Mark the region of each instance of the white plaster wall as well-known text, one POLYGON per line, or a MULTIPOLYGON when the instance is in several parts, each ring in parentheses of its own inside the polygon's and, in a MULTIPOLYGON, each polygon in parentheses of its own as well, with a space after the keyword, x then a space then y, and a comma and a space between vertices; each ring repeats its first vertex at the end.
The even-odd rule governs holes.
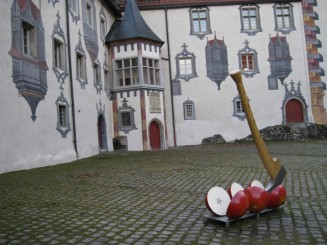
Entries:
MULTIPOLYGON (((44 100, 39 102, 36 112, 37 119, 34 123, 31 118, 31 111, 29 105, 23 97, 19 97, 18 92, 12 79, 12 64, 11 57, 8 53, 11 47, 11 14, 10 9, 13 1, 4 1, 1 6, 5 11, 0 15, 1 25, 1 33, 9 33, 0 37, 1 41, 0 51, 3 55, 1 63, 0 84, 1 98, 0 109, 2 116, 0 127, 0 173, 9 171, 39 167, 75 160, 76 156, 73 144, 73 134, 71 130, 64 139, 56 129, 57 125, 57 110, 55 102, 60 94, 59 84, 53 70, 52 39, 53 27, 57 20, 56 14, 58 10, 60 15, 60 25, 67 36, 65 8, 65 1, 60 1, 54 6, 46 1, 33 1, 40 10, 45 31, 46 62, 49 68, 47 75, 48 90, 44 100)), ((85 90, 81 90, 79 83, 73 78, 76 113, 76 126, 79 157, 86 157, 99 153, 97 126, 98 113, 95 105, 100 102, 105 106, 105 117, 107 128, 108 149, 112 151, 112 121, 111 104, 103 90, 99 96, 93 85, 93 75, 92 66, 82 38, 82 44, 87 56, 87 74, 89 82, 86 86, 85 90)), ((83 30, 81 19, 77 24, 70 22, 71 30, 71 39, 73 75, 75 74, 75 53, 74 49, 78 42, 78 29, 83 30)), ((71 113, 71 102, 69 82, 69 76, 65 80, 63 93, 69 104, 71 113)), ((104 54, 105 47, 99 37, 99 62, 103 70, 104 54)), ((109 27, 113 23, 113 18, 111 13, 106 12, 109 27)), ((102 4, 96 0, 97 21, 102 4)), ((70 113, 70 124, 72 130, 72 114, 70 113)), ((101 75, 103 80, 103 71, 101 75)))
MULTIPOLYGON (((205 55, 206 38, 200 40, 197 36, 189 35, 190 29, 189 8, 168 10, 172 77, 175 78, 176 72, 175 56, 182 51, 182 44, 186 43, 188 51, 194 53, 196 57, 196 69, 198 77, 193 78, 188 81, 181 80, 182 95, 174 97, 174 104, 176 127, 177 145, 189 145, 201 143, 202 139, 219 133, 227 140, 232 140, 246 136, 251 133, 246 121, 240 121, 237 117, 232 117, 233 111, 232 99, 238 95, 236 86, 229 76, 221 85, 221 90, 217 90, 217 85, 206 76, 205 55), (184 120, 183 107, 183 102, 189 99, 195 103, 196 120, 184 120)), ((279 83, 279 90, 268 90, 268 83, 267 78, 270 73, 270 65, 267 61, 269 56, 268 51, 269 35, 275 36, 272 4, 262 4, 260 7, 261 23, 263 31, 258 33, 254 36, 249 36, 244 33, 240 33, 240 13, 237 5, 210 7, 210 18, 213 34, 207 36, 210 40, 214 38, 214 31, 218 39, 224 39, 227 46, 228 53, 229 71, 239 68, 237 52, 244 47, 245 40, 249 40, 249 46, 258 52, 258 61, 260 73, 251 78, 242 78, 255 117, 259 128, 282 123, 282 112, 281 107, 285 93, 284 87, 279 83)), ((301 90, 309 106, 308 111, 309 119, 311 119, 311 104, 308 83, 308 75, 304 37, 300 3, 293 3, 295 24, 297 30, 290 33, 287 37, 293 59, 292 66, 293 72, 284 81, 288 83, 292 80, 296 82, 301 81, 301 90)), ((162 10, 154 21, 148 22, 150 26, 157 35, 165 40, 165 34, 162 28, 163 23, 162 10), (162 25, 157 24, 160 20, 162 25)), ((143 11, 142 14, 150 19, 151 11, 143 11)))
POLYGON ((134 114, 134 121, 137 129, 132 130, 127 133, 123 132, 124 131, 119 131, 119 136, 125 136, 127 137, 128 145, 128 150, 131 151, 141 151, 143 150, 142 129, 141 108, 140 99, 140 91, 137 91, 136 96, 134 96, 134 92, 131 92, 129 97, 127 94, 127 92, 123 92, 122 95, 119 92, 117 95, 117 101, 118 109, 120 105, 121 106, 122 106, 122 102, 125 97, 127 101, 127 105, 131 106, 135 111, 134 114))
MULTIPOLYGON (((319 15, 319 19, 315 21, 317 25, 320 29, 320 34, 317 34, 317 38, 321 41, 322 45, 322 47, 318 50, 319 52, 324 58, 323 62, 320 62, 320 67, 324 69, 326 74, 327 72, 327 25, 326 27, 327 19, 327 1, 323 0, 317 0, 317 6, 313 8, 318 14, 319 15)), ((324 102, 324 106, 327 110, 327 94, 325 90, 324 102)), ((320 79, 327 84, 327 80, 325 76, 320 79)))

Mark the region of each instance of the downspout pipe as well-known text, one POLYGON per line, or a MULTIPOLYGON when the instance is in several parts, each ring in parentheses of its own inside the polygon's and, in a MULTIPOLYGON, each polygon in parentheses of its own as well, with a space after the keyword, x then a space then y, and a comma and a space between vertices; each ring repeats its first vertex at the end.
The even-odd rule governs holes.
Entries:
POLYGON ((170 46, 169 32, 168 19, 167 12, 167 8, 165 5, 165 19, 166 31, 167 45, 168 53, 168 57, 169 63, 168 61, 169 69, 170 89, 171 93, 171 101, 172 113, 173 135, 174 143, 174 147, 176 147, 176 135, 175 120, 174 103, 173 93, 172 86, 172 80, 171 63, 170 46))
POLYGON ((70 35, 70 29, 69 10, 70 6, 69 5, 69 0, 66 0, 66 20, 67 38, 68 58, 69 79, 70 89, 71 106, 72 110, 72 124, 73 142, 74 148, 76 155, 77 161, 79 158, 77 143, 76 124, 75 111, 74 92, 72 70, 71 50, 70 35))

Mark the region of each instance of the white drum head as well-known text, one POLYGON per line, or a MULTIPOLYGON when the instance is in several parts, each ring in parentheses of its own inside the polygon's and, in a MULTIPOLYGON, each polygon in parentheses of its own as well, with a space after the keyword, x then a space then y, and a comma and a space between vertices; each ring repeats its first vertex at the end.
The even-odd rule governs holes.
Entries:
POLYGON ((265 189, 263 185, 260 181, 257 180, 253 180, 250 184, 250 186, 257 186, 262 188, 265 189))
POLYGON ((210 208, 211 212, 217 215, 222 216, 226 215, 227 209, 231 200, 229 194, 223 188, 219 187, 212 187, 208 192, 206 197, 207 199, 207 203, 210 208))
POLYGON ((242 191, 245 189, 238 183, 233 183, 230 187, 230 189, 229 193, 231 196, 231 198, 234 197, 234 196, 237 192, 241 190, 242 191))

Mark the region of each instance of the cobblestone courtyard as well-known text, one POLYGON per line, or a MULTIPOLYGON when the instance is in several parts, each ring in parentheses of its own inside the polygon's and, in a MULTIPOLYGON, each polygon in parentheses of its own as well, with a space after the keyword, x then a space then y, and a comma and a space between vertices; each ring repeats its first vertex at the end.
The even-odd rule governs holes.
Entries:
POLYGON ((149 152, 115 152, 56 166, 4 174, 0 174, 0 244, 327 244, 327 140, 321 140, 292 142, 271 142, 267 144, 272 155, 278 157, 288 173, 284 182, 288 196, 283 209, 262 215, 258 221, 255 217, 233 223, 227 228, 222 224, 202 219, 207 210, 203 201, 208 190, 215 185, 226 188, 234 181, 246 186, 251 180, 257 179, 264 183, 268 182, 267 173, 262 164, 253 143, 241 143, 173 148, 169 150, 149 152))

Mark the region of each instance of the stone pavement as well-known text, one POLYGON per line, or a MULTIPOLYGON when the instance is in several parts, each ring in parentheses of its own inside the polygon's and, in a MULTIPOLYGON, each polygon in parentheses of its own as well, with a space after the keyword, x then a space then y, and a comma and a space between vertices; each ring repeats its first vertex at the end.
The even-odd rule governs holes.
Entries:
POLYGON ((259 219, 251 218, 232 223, 227 228, 222 224, 202 219, 207 211, 204 202, 205 193, 213 186, 227 187, 233 182, 238 182, 244 186, 255 179, 267 184, 268 178, 253 143, 242 143, 184 147, 179 147, 164 151, 144 152, 115 152, 56 166, 4 174, 0 175, 0 244, 224 244, 327 244, 327 140, 293 142, 269 142, 268 146, 272 155, 278 157, 287 171, 287 176, 284 181, 288 196, 283 209, 262 215, 259 219))

